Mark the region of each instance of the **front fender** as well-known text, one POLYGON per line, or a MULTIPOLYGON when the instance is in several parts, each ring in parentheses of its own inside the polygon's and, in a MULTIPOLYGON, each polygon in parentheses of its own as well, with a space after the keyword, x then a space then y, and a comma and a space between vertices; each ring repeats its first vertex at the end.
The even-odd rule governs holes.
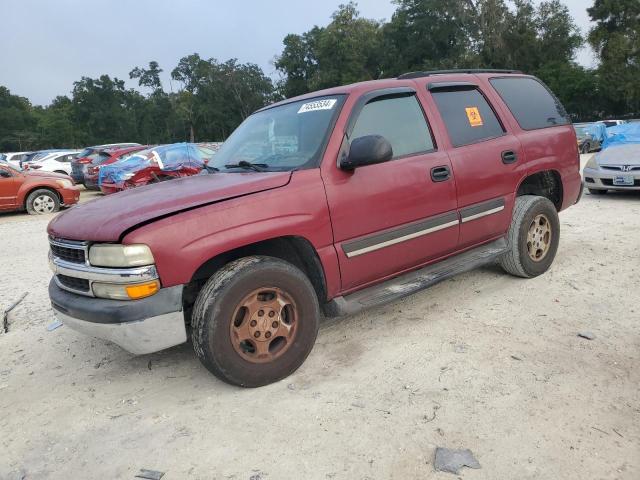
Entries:
POLYGON ((275 238, 295 236, 307 239, 315 249, 323 265, 329 293, 339 288, 339 278, 328 209, 323 185, 318 169, 296 172, 287 186, 221 202, 195 209, 152 222, 136 229, 125 236, 123 243, 143 243, 149 245, 153 253, 162 284, 166 287, 188 283, 200 266, 215 256, 251 244, 275 238))

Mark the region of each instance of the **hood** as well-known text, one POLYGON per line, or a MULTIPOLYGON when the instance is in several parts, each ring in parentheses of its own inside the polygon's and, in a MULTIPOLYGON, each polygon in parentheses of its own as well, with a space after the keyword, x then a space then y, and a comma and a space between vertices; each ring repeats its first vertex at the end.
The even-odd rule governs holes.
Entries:
POLYGON ((118 241, 124 232, 150 220, 224 200, 285 186, 290 181, 291 172, 256 172, 254 173, 222 173, 198 175, 140 187, 124 191, 75 206, 53 219, 48 226, 48 232, 51 236, 75 240, 100 241, 118 241))
POLYGON ((43 177, 52 178, 65 179, 69 179, 69 175, 45 171, 31 170, 24 170, 20 172, 28 177, 43 177))
POLYGON ((640 144, 622 144, 618 145, 613 145, 606 149, 599 152, 596 156, 596 161, 600 166, 615 165, 640 165, 640 144))

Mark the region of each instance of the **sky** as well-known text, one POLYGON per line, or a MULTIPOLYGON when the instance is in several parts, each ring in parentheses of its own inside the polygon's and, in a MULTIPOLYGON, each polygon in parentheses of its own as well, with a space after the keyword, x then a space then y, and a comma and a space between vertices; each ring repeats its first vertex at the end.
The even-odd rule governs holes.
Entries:
MULTIPOLYGON (((241 63, 251 62, 260 65, 268 76, 278 77, 273 65, 274 57, 282 51, 282 40, 287 33, 301 33, 316 25, 327 25, 331 15, 344 0, 223 0, 0 0, 0 17, 2 21, 2 39, 0 43, 0 84, 9 88, 12 93, 27 97, 35 105, 48 104, 56 95, 69 95, 74 81, 84 76, 97 77, 104 73, 126 80, 129 87, 138 86, 127 75, 136 66, 146 66, 150 60, 156 60, 164 70, 163 78, 165 90, 171 91, 169 73, 183 56, 196 52, 203 58, 215 58, 221 61, 236 57, 241 63)), ((390 0, 358 0, 361 16, 381 20, 390 18, 395 8, 390 0)), ((593 2, 585 0, 564 0, 580 29, 585 33, 590 27, 586 8, 593 2)), ((579 63, 591 67, 594 63, 593 53, 585 48, 578 56, 579 63)))

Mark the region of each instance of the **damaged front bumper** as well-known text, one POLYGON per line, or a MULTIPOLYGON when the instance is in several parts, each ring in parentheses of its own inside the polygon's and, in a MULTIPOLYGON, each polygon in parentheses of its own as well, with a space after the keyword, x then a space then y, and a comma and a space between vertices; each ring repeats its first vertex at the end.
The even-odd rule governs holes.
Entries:
POLYGON ((60 321, 69 327, 84 334, 113 342, 129 352, 137 355, 151 353, 184 343, 187 339, 185 321, 182 306, 182 286, 163 288, 155 295, 140 300, 126 301, 94 298, 77 294, 61 289, 52 278, 49 287, 49 294, 54 312, 60 321))

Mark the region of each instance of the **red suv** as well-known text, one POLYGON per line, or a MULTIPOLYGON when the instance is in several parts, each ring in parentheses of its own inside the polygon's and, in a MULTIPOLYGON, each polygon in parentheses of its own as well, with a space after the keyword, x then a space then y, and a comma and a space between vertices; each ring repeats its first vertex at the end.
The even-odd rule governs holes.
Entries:
POLYGON ((463 271, 497 260, 508 273, 529 279, 546 272, 557 253, 560 231, 558 212, 578 202, 582 187, 576 136, 568 116, 555 96, 536 78, 511 71, 440 71, 405 74, 398 78, 354 84, 292 98, 255 112, 234 132, 207 166, 208 173, 143 187, 82 205, 55 218, 49 225, 53 278, 48 289, 55 314, 69 327, 113 342, 136 354, 149 353, 185 342, 190 334, 196 354, 211 373, 232 384, 255 388, 287 377, 303 363, 315 341, 321 315, 338 316, 397 299, 463 271))

